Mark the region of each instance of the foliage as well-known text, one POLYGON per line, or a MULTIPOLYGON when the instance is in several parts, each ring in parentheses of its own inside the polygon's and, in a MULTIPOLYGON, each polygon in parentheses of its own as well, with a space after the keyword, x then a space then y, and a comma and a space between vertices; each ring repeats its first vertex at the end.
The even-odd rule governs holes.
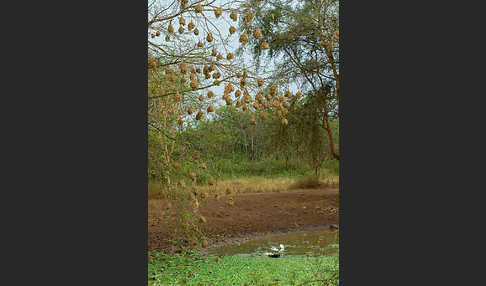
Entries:
POLYGON ((309 257, 285 257, 274 259, 266 257, 248 258, 233 256, 224 256, 220 258, 190 252, 170 257, 160 253, 150 253, 149 258, 148 272, 149 280, 149 285, 322 285, 324 281, 329 285, 339 285, 339 259, 337 255, 331 256, 309 257))

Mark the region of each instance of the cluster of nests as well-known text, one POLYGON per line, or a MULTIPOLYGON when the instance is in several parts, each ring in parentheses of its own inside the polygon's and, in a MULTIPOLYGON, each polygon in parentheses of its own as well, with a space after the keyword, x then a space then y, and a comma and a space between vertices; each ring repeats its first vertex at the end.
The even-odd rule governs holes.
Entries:
MULTIPOLYGON (((284 126, 288 124, 288 120, 284 117, 288 112, 289 103, 286 99, 293 96, 289 90, 285 94, 279 93, 276 85, 271 85, 265 97, 262 92, 258 92, 254 101, 246 90, 247 78, 246 70, 242 75, 238 73, 240 89, 235 90, 235 87, 230 83, 225 86, 223 98, 227 105, 231 105, 236 101, 236 107, 246 111, 250 105, 256 110, 263 108, 267 110, 271 107, 273 107, 277 116, 282 118, 280 123, 284 126), (230 97, 230 94, 235 91, 234 99, 230 97)), ((196 90, 200 89, 196 74, 202 74, 205 80, 214 79, 213 84, 219 86, 221 82, 222 73, 217 70, 213 61, 209 64, 204 66, 202 70, 199 68, 191 68, 190 72, 190 86, 192 90, 196 90)), ((168 68, 166 68, 166 73, 172 82, 177 82, 178 78, 183 84, 187 80, 185 76, 189 71, 189 66, 183 61, 179 63, 180 76, 179 77, 168 68)), ((250 33, 249 28, 254 15, 252 11, 248 11, 244 18, 244 25, 247 31, 240 35, 239 41, 244 44, 250 40, 248 33, 250 33)), ((256 40, 262 40, 263 36, 262 31, 257 27, 253 27, 252 34, 256 40)), ((182 15, 179 19, 179 33, 181 34, 185 32, 186 21, 182 15)), ((194 35, 199 35, 199 31, 192 20, 187 25, 188 31, 193 31, 194 35)), ((210 54, 218 61, 223 59, 223 55, 213 48, 210 54)), ((204 9, 200 3, 194 6, 194 13, 202 13, 204 9)), ((236 11, 231 11, 229 18, 235 22, 239 19, 236 11)), ((214 14, 217 19, 222 15, 222 8, 214 8, 214 14)), ((209 43, 213 42, 214 38, 212 34, 208 33, 205 39, 209 43)), ((268 44, 264 39, 260 46, 262 50, 270 48, 268 44)), ((201 120, 204 114, 202 110, 199 110, 196 115, 196 120, 201 120)), ((262 87, 265 81, 261 78, 257 78, 256 82, 258 87, 262 87)), ((174 97, 174 102, 181 102, 181 97, 178 91, 174 97)), ((207 113, 214 112, 214 107, 211 103, 206 109, 207 113)), ((168 29, 168 33, 173 34, 175 29, 170 22, 168 29)), ((227 53, 225 57, 228 60, 233 60, 235 56, 231 53, 227 53)), ((194 111, 192 107, 187 107, 186 111, 188 115, 192 115, 194 111)), ((230 36, 236 32, 236 28, 233 26, 229 27, 230 36)), ((260 116, 262 120, 267 119, 267 113, 261 112, 260 116)), ((208 91, 207 98, 209 99, 215 96, 212 91, 208 91)), ((252 118, 249 124, 256 125, 257 123, 256 118, 252 118)), ((203 41, 198 41, 197 47, 204 47, 203 41)), ((298 100, 302 94, 299 90, 295 95, 298 100)), ((185 7, 187 0, 181 0, 182 7, 185 7)), ((204 96, 200 94, 199 99, 201 102, 205 100, 204 96)), ((178 124, 182 126, 183 122, 179 117, 178 124)), ((153 60, 148 63, 153 66, 156 65, 153 60)), ((160 36, 160 32, 157 31, 153 36, 160 36)), ((169 40, 169 35, 165 38, 169 40)))
MULTIPOLYGON (((250 23, 254 17, 253 11, 248 11, 244 18, 244 26, 247 30, 250 26, 250 23)), ((186 31, 185 27, 186 25, 186 21, 184 17, 180 15, 179 20, 179 24, 178 33, 183 35, 186 31)), ((191 20, 187 25, 187 30, 188 32, 192 31, 197 37, 200 33, 195 23, 191 20)), ((166 41, 170 41, 170 35, 175 33, 175 29, 171 21, 167 28, 167 32, 165 39, 166 41)), ((258 27, 254 27, 253 32, 253 37, 258 40, 262 40, 263 39, 263 35, 261 31, 258 27)), ((250 40, 247 32, 245 32, 240 35, 239 39, 240 43, 244 44, 250 40)), ((221 7, 217 7, 213 9, 215 17, 218 18, 221 16, 223 11, 221 7)), ((203 7, 200 3, 194 6, 194 12, 198 14, 203 12, 203 7)), ((231 11, 229 18, 234 22, 238 21, 238 17, 236 11, 231 11)), ((263 40, 259 47, 263 50, 270 48, 267 41, 263 40)), ((210 43, 214 40, 213 34, 208 33, 206 37, 206 41, 210 43)), ((229 30, 230 36, 236 33, 236 27, 230 25, 229 30)), ((151 38, 159 37, 161 34, 160 30, 155 32, 151 34, 151 38)), ((181 4, 182 8, 184 8, 188 0, 182 0, 181 4)), ((197 44, 198 47, 203 47, 204 43, 200 41, 197 44)))

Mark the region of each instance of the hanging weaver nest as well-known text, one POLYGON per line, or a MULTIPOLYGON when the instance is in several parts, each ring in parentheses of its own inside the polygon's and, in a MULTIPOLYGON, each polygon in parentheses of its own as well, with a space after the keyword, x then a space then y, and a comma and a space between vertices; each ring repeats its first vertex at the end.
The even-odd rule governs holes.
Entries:
POLYGON ((268 102, 265 102, 263 105, 265 109, 268 109, 270 107, 268 102))
POLYGON ((275 95, 277 91, 277 86, 275 85, 271 85, 270 88, 270 93, 273 95, 275 95))
POLYGON ((207 111, 208 113, 213 112, 214 112, 214 108, 213 105, 210 105, 207 109, 207 111))
POLYGON ((241 105, 242 107, 242 102, 241 101, 237 101, 236 106, 238 109, 241 105))
POLYGON ((245 111, 247 110, 247 108, 246 104, 243 104, 242 106, 242 110, 245 111))
POLYGON ((214 92, 212 91, 208 91, 207 95, 208 97, 209 98, 215 97, 214 96, 214 92))
POLYGON ((249 40, 249 36, 245 33, 244 33, 240 36, 239 41, 242 43, 247 42, 249 40))
POLYGON ((235 11, 232 11, 230 15, 230 17, 235 23, 237 20, 237 13, 236 15, 235 11))
POLYGON ((169 35, 166 35, 165 39, 167 42, 171 40, 170 39, 169 35))
POLYGON ((255 126, 256 126, 256 120, 252 118, 250 121, 250 125, 251 124, 255 126))
POLYGON ((225 100, 227 105, 231 105, 233 102, 233 100, 232 99, 228 97, 229 98, 225 98, 227 99, 225 100))
POLYGON ((192 20, 188 25, 188 29, 189 31, 193 29, 195 26, 195 25, 192 20))
POLYGON ((180 118, 179 118, 177 122, 178 125, 181 126, 182 126, 184 121, 180 118))
POLYGON ((180 71, 182 74, 186 74, 188 69, 186 64, 183 60, 179 65, 180 71))
POLYGON ((221 77, 221 73, 219 72, 215 72, 217 73, 213 73, 213 78, 216 79, 220 78, 221 77))
POLYGON ((206 73, 205 74, 205 79, 209 79, 211 76, 212 75, 208 72, 206 73))
POLYGON ((235 33, 236 32, 236 28, 233 26, 232 25, 229 29, 229 32, 231 35, 235 33))
POLYGON ((195 74, 196 72, 195 68, 193 67, 192 66, 190 70, 191 74, 195 74))
POLYGON ((276 99, 272 102, 272 106, 276 108, 280 107, 280 102, 276 99))
POLYGON ((215 70, 215 66, 214 63, 211 63, 208 68, 208 71, 211 72, 215 70))
POLYGON ((257 84, 259 88, 260 87, 264 85, 264 80, 262 78, 258 78, 257 80, 257 84))
POLYGON ((155 33, 156 36, 160 36, 160 31, 156 31, 156 35, 155 33))
POLYGON ((260 92, 259 92, 256 97, 257 101, 260 103, 264 102, 263 101, 263 94, 260 92))
POLYGON ((247 22, 250 22, 253 18, 254 15, 253 15, 252 11, 249 11, 246 15, 245 19, 246 19, 247 22))
POLYGON ((241 95, 241 91, 239 90, 238 89, 235 93, 235 98, 237 98, 241 95))
POLYGON ((281 104, 285 107, 288 108, 290 105, 290 103, 286 101, 285 101, 281 104))
POLYGON ((240 84, 241 87, 244 88, 246 84, 246 80, 245 79, 241 79, 240 84))
POLYGON ((221 16, 222 12, 222 8, 218 7, 220 8, 216 8, 214 11, 214 13, 217 19, 218 18, 221 16))
POLYGON ((151 38, 155 38, 157 36, 155 34, 151 34, 151 38))
POLYGON ((267 116, 265 112, 262 112, 261 115, 261 119, 264 120, 268 117, 267 116))
POLYGON ((206 169, 207 167, 205 163, 201 163, 199 167, 202 169, 206 169))
POLYGON ((171 33, 175 32, 174 31, 174 27, 171 25, 173 24, 169 24, 168 28, 168 32, 171 33))
POLYGON ((250 96, 246 96, 246 95, 242 98, 244 99, 244 103, 251 103, 251 97, 250 96))
POLYGON ((196 73, 201 73, 201 69, 200 68, 196 68, 196 73))
POLYGON ((187 109, 187 113, 190 115, 192 115, 193 111, 192 107, 190 107, 187 109))
POLYGON ((298 99, 303 96, 302 95, 302 94, 299 90, 296 94, 296 98, 298 99))
POLYGON ((282 111, 279 109, 278 108, 275 112, 278 117, 282 116, 282 111))
POLYGON ((222 81, 216 80, 214 81, 214 85, 219 86, 221 82, 222 81))
POLYGON ((196 34, 196 36, 199 35, 199 31, 196 27, 193 32, 195 36, 196 34))
POLYGON ((217 56, 217 50, 214 48, 213 47, 211 55, 213 56, 217 56))
POLYGON ((208 42, 212 42, 213 41, 213 37, 211 33, 208 33, 207 37, 206 38, 206 39, 208 42))
POLYGON ((288 124, 288 120, 285 118, 284 117, 281 121, 281 124, 285 126, 288 124))
POLYGON ((234 87, 230 82, 227 86, 226 84, 224 90, 225 93, 229 93, 233 92, 235 88, 234 87))
POLYGON ((201 111, 199 111, 196 116, 196 120, 200 120, 202 118, 203 114, 203 112, 201 111))
POLYGON ((200 41, 198 41, 197 46, 199 47, 203 47, 203 43, 200 41))
POLYGON ((195 75, 195 73, 191 73, 190 76, 190 80, 192 81, 196 80, 195 75))
POLYGON ((261 107, 260 106, 258 103, 254 103, 253 106, 254 109, 257 110, 261 107))
POLYGON ((265 41, 263 43, 262 41, 261 47, 260 45, 261 50, 264 50, 269 48, 269 44, 265 41))
POLYGON ((226 58, 228 59, 226 60, 230 60, 234 58, 234 57, 232 53, 228 53, 226 58))
POLYGON ((201 95, 200 94, 199 99, 201 102, 204 101, 204 97, 205 96, 201 95))
POLYGON ((285 108, 282 108, 281 110, 283 115, 285 116, 288 112, 289 111, 285 108))
POLYGON ((178 30, 179 33, 182 34, 184 33, 184 29, 183 26, 180 26, 178 30))
POLYGON ((224 57, 219 53, 218 53, 216 58, 217 58, 218 61, 222 59, 224 57))
POLYGON ((198 87, 198 82, 194 81, 191 81, 190 83, 190 87, 194 90, 196 90, 198 87))
POLYGON ((261 39, 263 36, 260 29, 255 27, 253 32, 253 36, 257 39, 261 39))
POLYGON ((288 90, 285 94, 285 97, 289 98, 292 97, 292 93, 289 91, 288 90))
POLYGON ((179 24, 181 25, 185 25, 186 23, 185 19, 182 17, 180 17, 179 20, 179 24))
POLYGON ((201 4, 197 4, 195 7, 195 12, 197 13, 201 13, 203 10, 203 8, 201 4))

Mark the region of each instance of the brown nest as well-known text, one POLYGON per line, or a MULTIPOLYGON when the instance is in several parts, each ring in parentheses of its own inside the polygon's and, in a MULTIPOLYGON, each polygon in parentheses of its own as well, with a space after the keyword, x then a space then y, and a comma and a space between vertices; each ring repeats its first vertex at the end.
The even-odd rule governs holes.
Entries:
POLYGON ((221 16, 222 12, 222 8, 218 7, 220 8, 216 8, 214 11, 214 13, 217 19, 218 18, 221 16))
POLYGON ((213 41, 213 37, 211 33, 208 33, 207 37, 206 38, 206 39, 208 42, 212 42, 213 41))
POLYGON ((263 36, 260 29, 255 27, 253 32, 253 36, 257 39, 261 39, 263 36))
POLYGON ((246 42, 250 39, 249 38, 248 34, 244 33, 241 35, 240 36, 239 40, 241 43, 246 42))
POLYGON ((232 11, 230 15, 230 17, 235 23, 237 20, 237 13, 236 15, 235 11, 232 11))
POLYGON ((182 34, 184 33, 184 29, 183 26, 180 26, 178 30, 179 33, 182 34))
POLYGON ((257 85, 260 87, 264 85, 264 80, 262 78, 258 78, 257 81, 257 85))
POLYGON ((185 25, 186 23, 185 19, 182 17, 180 17, 179 20, 179 24, 181 25, 185 25))
POLYGON ((196 116, 196 120, 200 120, 202 118, 203 114, 203 112, 201 111, 199 111, 196 116))
POLYGON ((201 13, 203 10, 203 8, 201 4, 197 4, 195 7, 195 12, 197 13, 201 13))
POLYGON ((236 28, 233 26, 232 25, 229 29, 229 32, 231 35, 235 33, 236 32, 236 28))
POLYGON ((171 33, 175 32, 174 31, 174 27, 171 25, 173 24, 169 24, 168 28, 168 32, 171 33))
POLYGON ((213 112, 214 112, 214 108, 213 105, 210 105, 207 109, 207 111, 208 113, 213 112))
POLYGON ((208 94, 208 98, 210 98, 214 97, 214 92, 212 91, 208 91, 207 96, 208 94))
POLYGON ((188 25, 188 30, 192 30, 195 26, 195 24, 191 21, 188 25))
POLYGON ((265 41, 263 43, 262 41, 261 47, 260 45, 261 50, 264 50, 269 48, 269 44, 265 41))
POLYGON ((199 31, 196 27, 193 32, 195 36, 196 34, 196 36, 199 35, 199 31))

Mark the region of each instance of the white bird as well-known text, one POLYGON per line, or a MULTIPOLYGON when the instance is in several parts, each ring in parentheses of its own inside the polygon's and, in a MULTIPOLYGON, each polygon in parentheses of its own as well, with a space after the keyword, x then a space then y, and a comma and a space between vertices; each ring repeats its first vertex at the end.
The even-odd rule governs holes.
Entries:
POLYGON ((275 252, 283 252, 284 250, 284 245, 282 244, 278 245, 280 246, 280 249, 278 249, 275 247, 271 247, 271 250, 275 252))

